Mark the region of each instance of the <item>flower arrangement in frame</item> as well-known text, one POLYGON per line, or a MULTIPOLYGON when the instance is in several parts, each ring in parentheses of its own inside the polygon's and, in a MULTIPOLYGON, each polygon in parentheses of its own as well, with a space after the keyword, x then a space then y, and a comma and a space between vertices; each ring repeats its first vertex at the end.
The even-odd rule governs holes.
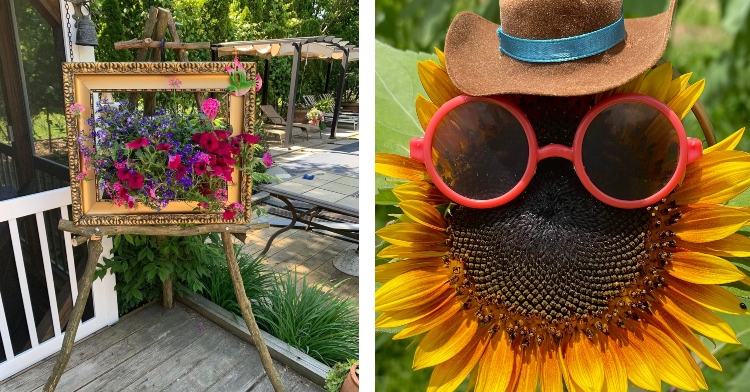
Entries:
POLYGON ((252 145, 260 140, 252 134, 255 103, 254 89, 240 95, 233 88, 237 72, 246 72, 244 80, 255 81, 255 65, 251 63, 196 62, 192 63, 134 63, 65 63, 63 67, 69 161, 74 224, 83 226, 104 225, 157 225, 180 224, 243 223, 250 221, 251 209, 252 167, 264 158, 252 156, 252 145), (156 101, 155 110, 149 112, 144 101, 132 100, 133 93, 151 94, 156 101))

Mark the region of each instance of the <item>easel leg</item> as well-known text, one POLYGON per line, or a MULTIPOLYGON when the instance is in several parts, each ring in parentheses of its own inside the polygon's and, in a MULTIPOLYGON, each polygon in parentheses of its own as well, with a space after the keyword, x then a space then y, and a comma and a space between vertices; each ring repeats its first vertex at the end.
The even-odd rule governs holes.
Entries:
MULTIPOLYGON (((164 309, 171 309, 173 306, 173 285, 172 278, 171 273, 163 283, 162 292, 162 304, 164 309)), ((166 237, 167 236, 161 235, 157 235, 156 238, 157 244, 161 244, 166 237)))
MULTIPOLYGON (((43 390, 46 392, 54 391, 59 381, 70 358, 77 330, 80 324, 86 303, 88 299, 93 281, 94 273, 100 256, 103 250, 101 238, 95 239, 91 238, 88 242, 88 258, 84 273, 81 279, 83 284, 79 289, 75 304, 71 314, 65 334, 62 346, 52 373, 46 383, 43 390)), ((74 274, 74 271, 69 272, 74 274)))
POLYGON ((276 392, 283 392, 284 388, 282 384, 279 376, 274 366, 271 358, 253 314, 251 304, 247 297, 237 261, 236 260, 232 242, 231 233, 222 230, 221 235, 228 267, 233 284, 234 290, 245 322, 250 332, 252 340, 259 352, 263 367, 273 387, 276 392))

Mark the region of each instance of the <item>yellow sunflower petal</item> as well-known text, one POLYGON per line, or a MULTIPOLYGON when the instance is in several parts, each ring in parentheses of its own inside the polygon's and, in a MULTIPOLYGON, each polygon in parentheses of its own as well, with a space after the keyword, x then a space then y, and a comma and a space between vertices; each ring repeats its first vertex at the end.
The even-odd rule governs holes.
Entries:
POLYGON ((721 151, 734 150, 739 143, 744 133, 745 127, 741 128, 741 129, 714 145, 703 150, 705 155, 714 151, 721 151))
POLYGON ((427 244, 416 244, 411 246, 390 245, 380 251, 377 256, 381 258, 423 258, 440 257, 446 254, 450 248, 446 246, 427 244))
POLYGON ((445 234, 441 232, 418 223, 412 222, 403 222, 386 226, 377 231, 376 234, 386 241, 394 245, 409 246, 413 244, 438 244, 444 242, 447 238, 445 234))
POLYGON ((660 101, 664 102, 672 80, 672 67, 671 62, 667 62, 660 65, 649 72, 645 77, 642 85, 640 89, 640 94, 648 95, 657 99, 660 101))
POLYGON ((743 226, 750 220, 750 215, 739 209, 720 206, 707 206, 700 208, 695 208, 684 211, 681 219, 675 224, 671 228, 679 239, 691 242, 701 243, 715 241, 725 238, 733 234, 743 226))
POLYGON ((677 247, 721 257, 750 257, 750 238, 740 234, 733 234, 720 240, 702 243, 695 243, 681 240, 676 242, 677 247))
POLYGON ((663 102, 669 102, 681 92, 685 89, 693 73, 688 73, 680 76, 674 79, 670 82, 668 91, 665 97, 663 102))
POLYGON ((436 53, 442 68, 446 68, 445 54, 438 48, 436 47, 434 47, 434 49, 436 53))
POLYGON ((423 86, 431 101, 437 106, 441 106, 449 100, 461 94, 461 92, 454 86, 445 69, 431 60, 418 62, 418 74, 423 86))
POLYGON ((515 392, 536 392, 539 379, 539 366, 536 348, 531 346, 524 350, 515 350, 515 363, 520 365, 519 373, 517 383, 515 388, 515 392))
POLYGON ((625 365, 619 355, 614 351, 619 349, 614 342, 609 341, 602 354, 603 360, 605 385, 604 392, 628 392, 628 379, 625 365))
POLYGON ((415 352, 413 360, 413 369, 421 369, 442 363, 452 358, 468 344, 475 337, 478 327, 478 320, 470 314, 462 312, 456 314, 439 326, 433 329, 424 336, 415 352))
POLYGON ((416 101, 416 109, 417 115, 423 130, 426 130, 429 123, 432 117, 434 116, 438 109, 438 106, 435 105, 420 94, 418 94, 416 101))
POLYGON ((476 391, 491 391, 504 392, 512 387, 512 383, 514 372, 514 353, 511 347, 506 333, 502 330, 495 336, 494 336, 479 362, 478 369, 478 375, 476 387, 476 391))
POLYGON ((688 282, 700 284, 723 284, 738 281, 746 277, 738 268, 731 263, 719 257, 696 252, 675 252, 664 269, 672 276, 688 282))
POLYGON ((667 104, 679 117, 681 119, 683 119, 691 109, 702 93, 705 87, 705 79, 701 79, 701 80, 690 86, 675 97, 667 104))
POLYGON ((408 272, 390 281, 379 288, 375 293, 376 311, 401 310, 417 306, 429 302, 450 289, 450 285, 447 284, 448 278, 445 274, 433 273, 418 270, 408 272))
POLYGON ((668 289, 673 290, 712 310, 730 314, 748 314, 748 310, 743 310, 740 305, 742 301, 730 292, 718 286, 712 285, 705 285, 695 284, 676 279, 669 276, 664 276, 668 289))
POLYGON ((468 384, 466 392, 470 392, 474 390, 476 383, 478 375, 478 367, 474 367, 474 369, 470 372, 469 377, 469 384, 468 384))
POLYGON ((707 154, 688 166, 685 178, 682 183, 668 199, 675 200, 680 204, 716 204, 728 201, 750 188, 750 154, 740 151, 731 151, 717 151, 707 154))
POLYGON ((398 207, 402 209, 403 213, 416 222, 437 230, 446 230, 447 224, 442 215, 433 206, 426 202, 417 200, 412 200, 406 201, 400 203, 398 207))
POLYGON ((739 342, 736 338, 733 330, 729 325, 714 313, 681 294, 674 291, 666 290, 658 293, 654 292, 654 296, 661 302, 663 309, 669 313, 681 322, 699 333, 711 338, 724 342, 738 344, 739 342))
POLYGON ((558 360, 565 384, 568 392, 583 392, 584 390, 578 385, 575 382, 571 377, 569 372, 565 364, 563 349, 566 345, 561 342, 558 346, 557 355, 558 360))
POLYGON ((375 172, 389 177, 411 181, 418 181, 427 179, 429 178, 423 163, 404 156, 393 154, 377 153, 375 156, 375 172))
POLYGON ((693 358, 687 358, 681 354, 680 347, 673 339, 662 332, 657 327, 646 325, 641 334, 643 340, 635 344, 640 345, 639 349, 647 355, 653 356, 655 364, 657 363, 656 369, 661 379, 667 383, 681 389, 695 391, 699 389, 689 362, 693 358))
POLYGON ((653 316, 643 316, 646 317, 652 317, 660 323, 660 327, 666 331, 670 331, 671 335, 681 342, 699 357, 705 364, 714 369, 721 371, 721 365, 702 342, 696 336, 692 331, 676 318, 667 312, 654 306, 653 312, 653 316))
POLYGON ((434 257, 433 258, 413 259, 389 263, 383 264, 375 267, 375 281, 377 282, 386 283, 400 275, 409 271, 418 269, 426 271, 436 271, 440 268, 444 268, 444 263, 440 258, 434 257))
POLYGON ((484 333, 477 333, 472 341, 452 359, 436 366, 433 371, 427 388, 427 392, 451 392, 458 388, 480 359, 489 341, 486 332, 484 333))
POLYGON ((635 93, 639 92, 643 83, 646 73, 644 72, 632 80, 616 89, 616 93, 620 94, 621 93, 635 93))
POLYGON ((563 391, 563 378, 562 371, 558 362, 557 351, 550 347, 551 345, 546 339, 539 353, 540 361, 540 382, 541 392, 558 392, 563 391))
POLYGON ((393 193, 400 201, 415 200, 420 200, 428 203, 432 205, 440 205, 448 203, 449 199, 438 190, 439 189, 432 184, 424 181, 412 181, 412 182, 401 184, 393 188, 393 193))
POLYGON ((602 356, 597 345, 579 332, 575 338, 570 341, 566 348, 564 359, 566 367, 573 381, 585 391, 590 392, 597 392, 601 391, 604 381, 604 371, 602 361, 602 356))
POLYGON ((431 330, 452 317, 462 309, 462 303, 453 299, 450 300, 438 307, 426 316, 415 322, 411 323, 393 337, 396 340, 403 339, 418 335, 431 330))
MULTIPOLYGON (((654 391, 661 391, 661 383, 656 366, 651 356, 642 352, 639 347, 638 342, 631 342, 630 340, 635 338, 630 333, 623 333, 621 341, 616 343, 619 346, 612 352, 618 355, 626 369, 629 381, 645 390, 654 391)), ((618 335, 616 330, 609 332, 614 335, 618 335)))
POLYGON ((413 307, 400 310, 394 310, 382 313, 376 320, 375 328, 397 328, 427 317, 436 309, 442 308, 455 302, 454 295, 450 290, 446 292, 427 303, 413 307))

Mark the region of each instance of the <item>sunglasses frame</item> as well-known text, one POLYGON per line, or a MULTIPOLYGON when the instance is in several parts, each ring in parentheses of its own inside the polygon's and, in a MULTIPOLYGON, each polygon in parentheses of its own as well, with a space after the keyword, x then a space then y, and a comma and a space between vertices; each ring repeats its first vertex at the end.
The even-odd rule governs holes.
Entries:
POLYGON ((414 138, 410 141, 410 154, 413 159, 423 162, 433 182, 443 194, 455 202, 473 208, 492 208, 508 203, 522 193, 534 176, 538 162, 547 158, 557 157, 566 159, 572 162, 578 177, 586 189, 595 197, 604 203, 617 208, 628 209, 642 208, 655 203, 667 196, 680 182, 685 172, 687 164, 699 158, 702 154, 702 142, 698 139, 687 137, 681 120, 668 106, 651 96, 630 93, 616 95, 603 100, 589 110, 577 127, 572 147, 556 144, 550 144, 540 148, 531 123, 521 109, 506 98, 499 96, 487 96, 483 97, 460 95, 448 101, 439 108, 428 124, 424 137, 414 138), (617 104, 633 102, 646 104, 658 110, 669 120, 677 134, 680 147, 677 167, 672 177, 662 189, 651 196, 638 200, 623 200, 612 197, 599 190, 593 183, 586 172, 582 156, 582 146, 585 134, 592 121, 605 110, 617 104), (472 199, 459 194, 451 189, 442 179, 438 173, 431 158, 432 143, 435 132, 439 124, 448 113, 457 107, 472 102, 488 102, 499 106, 511 113, 520 123, 526 135, 529 148, 527 167, 521 179, 511 190, 496 198, 483 200, 472 199))

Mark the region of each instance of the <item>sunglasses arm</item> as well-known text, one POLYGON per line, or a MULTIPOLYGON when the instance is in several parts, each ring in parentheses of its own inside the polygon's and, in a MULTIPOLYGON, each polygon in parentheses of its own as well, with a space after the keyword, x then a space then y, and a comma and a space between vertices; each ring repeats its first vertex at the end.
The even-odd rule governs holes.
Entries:
POLYGON ((411 158, 424 163, 424 147, 423 149, 424 137, 417 137, 410 140, 410 156, 411 158))
POLYGON ((702 141, 696 138, 688 137, 688 157, 687 162, 688 164, 700 159, 703 154, 703 150, 702 141))

